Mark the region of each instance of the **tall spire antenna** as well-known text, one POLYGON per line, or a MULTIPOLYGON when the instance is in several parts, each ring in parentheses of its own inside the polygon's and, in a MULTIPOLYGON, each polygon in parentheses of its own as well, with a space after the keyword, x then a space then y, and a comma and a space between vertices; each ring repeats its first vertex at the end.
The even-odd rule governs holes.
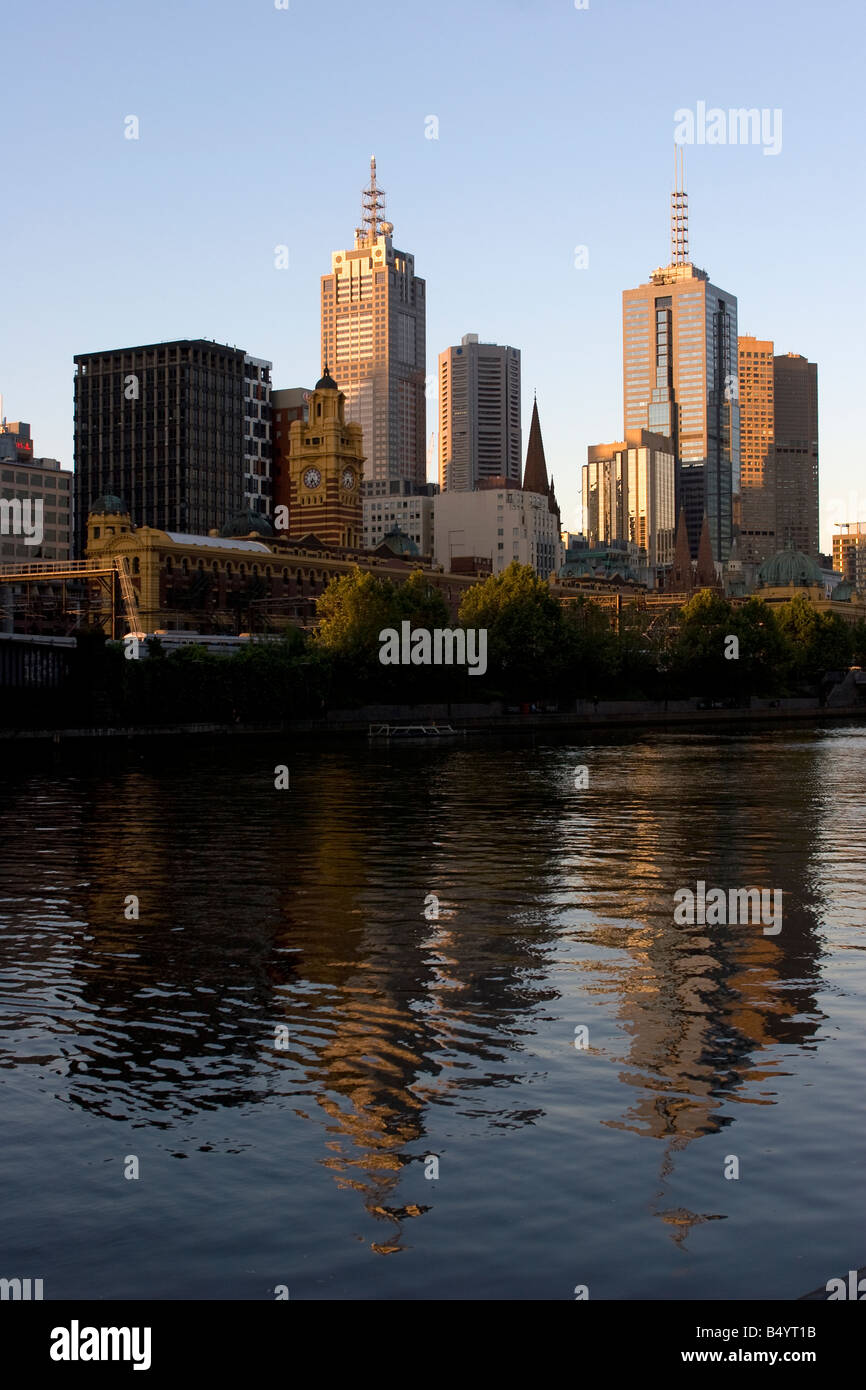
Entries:
POLYGON ((682 147, 675 145, 675 174, 674 189, 671 199, 671 264, 676 265, 686 265, 689 261, 688 212, 688 196, 685 190, 684 151, 682 147))
POLYGON ((376 175, 376 160, 373 154, 370 163, 370 186, 362 192, 362 226, 368 239, 374 241, 384 230, 385 191, 377 186, 376 175))

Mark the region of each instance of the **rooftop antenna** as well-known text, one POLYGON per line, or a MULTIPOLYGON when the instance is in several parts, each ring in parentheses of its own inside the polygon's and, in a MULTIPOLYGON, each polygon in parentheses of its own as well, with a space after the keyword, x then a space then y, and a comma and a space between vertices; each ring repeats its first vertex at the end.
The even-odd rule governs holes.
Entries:
POLYGON ((385 203, 384 204, 385 191, 377 186, 376 177, 376 157, 372 154, 370 162, 370 186, 362 192, 362 227, 366 229, 366 235, 371 240, 375 240, 383 231, 385 203))
POLYGON ((674 190, 671 197, 671 263, 676 266, 689 264, 688 213, 688 196, 685 190, 684 157, 684 148, 675 144, 675 169, 674 190))

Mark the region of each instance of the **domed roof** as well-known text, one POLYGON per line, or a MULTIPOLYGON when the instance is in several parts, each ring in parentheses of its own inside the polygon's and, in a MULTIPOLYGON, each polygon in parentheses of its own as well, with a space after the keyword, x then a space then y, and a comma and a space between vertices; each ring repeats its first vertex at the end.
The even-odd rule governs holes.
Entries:
POLYGON ((420 554, 419 548, 415 541, 397 526, 383 536, 381 544, 385 545, 396 555, 403 555, 416 556, 420 554))
POLYGON ((253 533, 269 538, 273 538, 275 533, 272 525, 268 518, 249 509, 235 515, 221 529, 219 535, 223 538, 244 538, 253 533))
POLYGON ((832 588, 830 596, 831 600, 837 602, 850 602, 855 591, 853 586, 847 581, 843 580, 832 588))
POLYGON ((124 500, 114 494, 105 494, 92 501, 89 510, 89 514, 106 514, 123 515, 128 514, 128 507, 124 500))
POLYGON ((339 390, 337 384, 330 375, 327 363, 326 362, 323 375, 316 384, 316 390, 328 389, 329 390, 339 390))
POLYGON ((762 564, 758 572, 759 582, 766 587, 802 587, 823 585, 823 579, 817 564, 801 552, 793 550, 784 550, 771 557, 762 564))

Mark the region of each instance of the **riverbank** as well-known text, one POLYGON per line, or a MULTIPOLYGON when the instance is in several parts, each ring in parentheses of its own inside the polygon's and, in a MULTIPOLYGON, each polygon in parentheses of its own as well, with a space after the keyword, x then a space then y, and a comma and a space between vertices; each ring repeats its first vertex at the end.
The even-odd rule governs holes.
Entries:
POLYGON ((292 720, 262 724, 223 724, 211 722, 145 726, 48 729, 0 729, 0 742, 38 741, 57 744, 65 741, 191 737, 213 738, 295 734, 314 738, 367 737, 371 724, 447 724, 456 732, 481 735, 619 728, 700 728, 724 726, 791 724, 820 724, 844 721, 866 722, 866 704, 824 707, 817 700, 794 699, 775 702, 756 702, 750 707, 700 709, 695 702, 672 702, 667 706, 650 702, 580 702, 572 711, 515 713, 498 706, 369 706, 356 711, 338 710, 316 720, 292 720))

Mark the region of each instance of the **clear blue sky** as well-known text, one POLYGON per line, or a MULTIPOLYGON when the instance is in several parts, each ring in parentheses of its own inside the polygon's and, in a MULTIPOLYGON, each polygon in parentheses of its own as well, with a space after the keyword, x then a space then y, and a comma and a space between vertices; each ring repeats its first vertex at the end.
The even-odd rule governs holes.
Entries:
POLYGON ((854 425, 863 400, 863 12, 860 0, 732 0, 720 7, 696 0, 593 0, 581 11, 572 0, 294 1, 283 11, 271 0, 7 1, 3 19, 3 117, 0 127, 3 190, 0 384, 6 416, 31 421, 38 453, 72 462, 72 360, 74 353, 180 337, 211 337, 273 360, 276 386, 313 383, 319 372, 319 280, 334 249, 350 244, 373 151, 399 248, 412 252, 428 287, 428 372, 439 351, 468 332, 522 349, 525 447, 533 387, 537 387, 547 457, 569 528, 576 529, 580 471, 588 445, 621 434, 621 293, 666 260, 675 109, 706 106, 782 109, 782 150, 774 157, 751 145, 704 145, 686 149, 693 260, 739 300, 740 328, 819 363, 823 547, 836 520, 866 520, 862 434, 854 425), (274 245, 290 246, 290 269, 274 269, 274 245), (140 118, 140 140, 123 138, 127 115, 140 118), (576 245, 589 248, 589 268, 574 269, 576 245), (425 117, 439 119, 439 140, 425 139, 425 117))

